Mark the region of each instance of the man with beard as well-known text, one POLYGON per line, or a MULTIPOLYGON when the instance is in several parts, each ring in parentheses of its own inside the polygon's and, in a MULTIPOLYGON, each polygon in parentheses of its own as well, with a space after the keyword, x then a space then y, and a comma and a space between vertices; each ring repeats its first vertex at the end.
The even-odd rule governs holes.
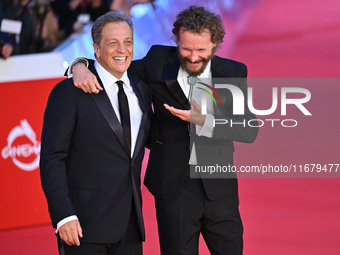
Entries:
MULTIPOLYGON (((213 78, 237 78, 236 86, 241 89, 246 100, 247 90, 246 78, 248 70, 244 64, 215 56, 215 52, 221 45, 225 32, 220 17, 202 7, 192 6, 178 14, 172 32, 178 47, 153 45, 144 58, 133 62, 129 70, 152 88, 154 113, 151 130, 150 155, 144 183, 155 198, 160 244, 162 255, 198 254, 198 241, 201 232, 211 254, 242 254, 243 246, 243 228, 238 208, 238 187, 236 178, 190 178, 190 166, 203 165, 205 159, 214 158, 208 162, 226 165, 233 165, 234 141, 252 143, 255 139, 259 129, 241 125, 214 125, 215 118, 242 123, 255 117, 244 103, 244 115, 233 115, 233 99, 226 89, 219 91, 222 107, 218 108, 212 102, 207 102, 207 114, 202 116, 200 105, 196 101, 200 99, 193 88, 195 83, 214 85, 213 78), (195 101, 190 101, 192 97, 195 101)), ((75 85, 87 92, 98 93, 101 88, 95 78, 87 70, 83 64, 77 64, 73 69, 75 85)))

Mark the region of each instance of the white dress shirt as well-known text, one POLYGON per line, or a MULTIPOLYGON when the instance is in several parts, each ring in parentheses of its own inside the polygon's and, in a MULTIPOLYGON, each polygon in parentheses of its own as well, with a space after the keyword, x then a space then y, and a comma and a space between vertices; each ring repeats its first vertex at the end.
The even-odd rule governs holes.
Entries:
MULTIPOLYGON (((207 112, 205 120, 203 126, 195 125, 196 129, 196 134, 199 136, 205 136, 209 138, 213 137, 214 123, 214 107, 213 105, 214 103, 211 97, 204 91, 198 88, 203 88, 211 93, 213 92, 205 86, 198 83, 199 81, 208 85, 212 86, 211 82, 212 78, 211 70, 211 61, 209 61, 207 65, 202 74, 197 77, 197 81, 195 85, 193 85, 192 95, 192 99, 193 99, 201 106, 203 96, 206 98, 207 106, 207 112)), ((188 82, 188 78, 189 74, 181 67, 180 67, 177 78, 177 80, 182 90, 188 99, 189 96, 190 86, 188 82)), ((189 164, 193 165, 197 165, 197 160, 196 149, 195 144, 193 144, 191 153, 189 161, 189 164)))

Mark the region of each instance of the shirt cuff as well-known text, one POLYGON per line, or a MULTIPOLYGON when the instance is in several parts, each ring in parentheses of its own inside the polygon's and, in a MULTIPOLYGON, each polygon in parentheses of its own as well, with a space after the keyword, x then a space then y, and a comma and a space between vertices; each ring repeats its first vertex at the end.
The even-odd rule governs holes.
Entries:
POLYGON ((68 78, 72 78, 73 77, 72 70, 73 66, 79 63, 81 63, 85 64, 87 68, 89 67, 89 63, 87 59, 83 58, 76 58, 74 61, 73 60, 69 66, 67 73, 68 78))
POLYGON ((66 223, 71 221, 74 220, 78 220, 77 216, 76 215, 72 215, 72 216, 67 217, 62 220, 58 222, 57 227, 55 233, 58 233, 59 228, 66 223))
POLYGON ((214 126, 214 116, 211 114, 206 114, 206 117, 203 126, 198 130, 197 135, 200 136, 204 136, 210 138, 214 137, 213 136, 214 126))

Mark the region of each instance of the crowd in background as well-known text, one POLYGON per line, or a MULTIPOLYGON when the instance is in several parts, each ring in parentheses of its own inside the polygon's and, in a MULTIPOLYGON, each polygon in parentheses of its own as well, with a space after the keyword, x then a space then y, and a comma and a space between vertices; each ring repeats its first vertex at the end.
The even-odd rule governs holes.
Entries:
POLYGON ((0 31, 0 57, 5 59, 12 55, 33 53, 50 51, 73 33, 79 31, 88 23, 94 20, 108 11, 121 11, 130 17, 130 9, 137 4, 150 4, 154 7, 155 0, 0 0, 0 24, 3 19, 22 21, 21 32, 17 35, 0 31))

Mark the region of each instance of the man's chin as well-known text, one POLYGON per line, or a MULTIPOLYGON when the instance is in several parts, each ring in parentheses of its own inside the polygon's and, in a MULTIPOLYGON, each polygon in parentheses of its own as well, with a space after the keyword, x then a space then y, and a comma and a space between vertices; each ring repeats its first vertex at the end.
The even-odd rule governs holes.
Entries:
POLYGON ((183 65, 182 66, 187 73, 192 76, 198 76, 201 72, 201 66, 199 67, 194 68, 190 67, 191 66, 187 63, 186 63, 183 65))
POLYGON ((184 69, 186 70, 186 71, 189 75, 193 76, 197 76, 201 74, 202 72, 203 74, 204 68, 200 67, 202 68, 196 69, 189 69, 188 67, 184 69))

